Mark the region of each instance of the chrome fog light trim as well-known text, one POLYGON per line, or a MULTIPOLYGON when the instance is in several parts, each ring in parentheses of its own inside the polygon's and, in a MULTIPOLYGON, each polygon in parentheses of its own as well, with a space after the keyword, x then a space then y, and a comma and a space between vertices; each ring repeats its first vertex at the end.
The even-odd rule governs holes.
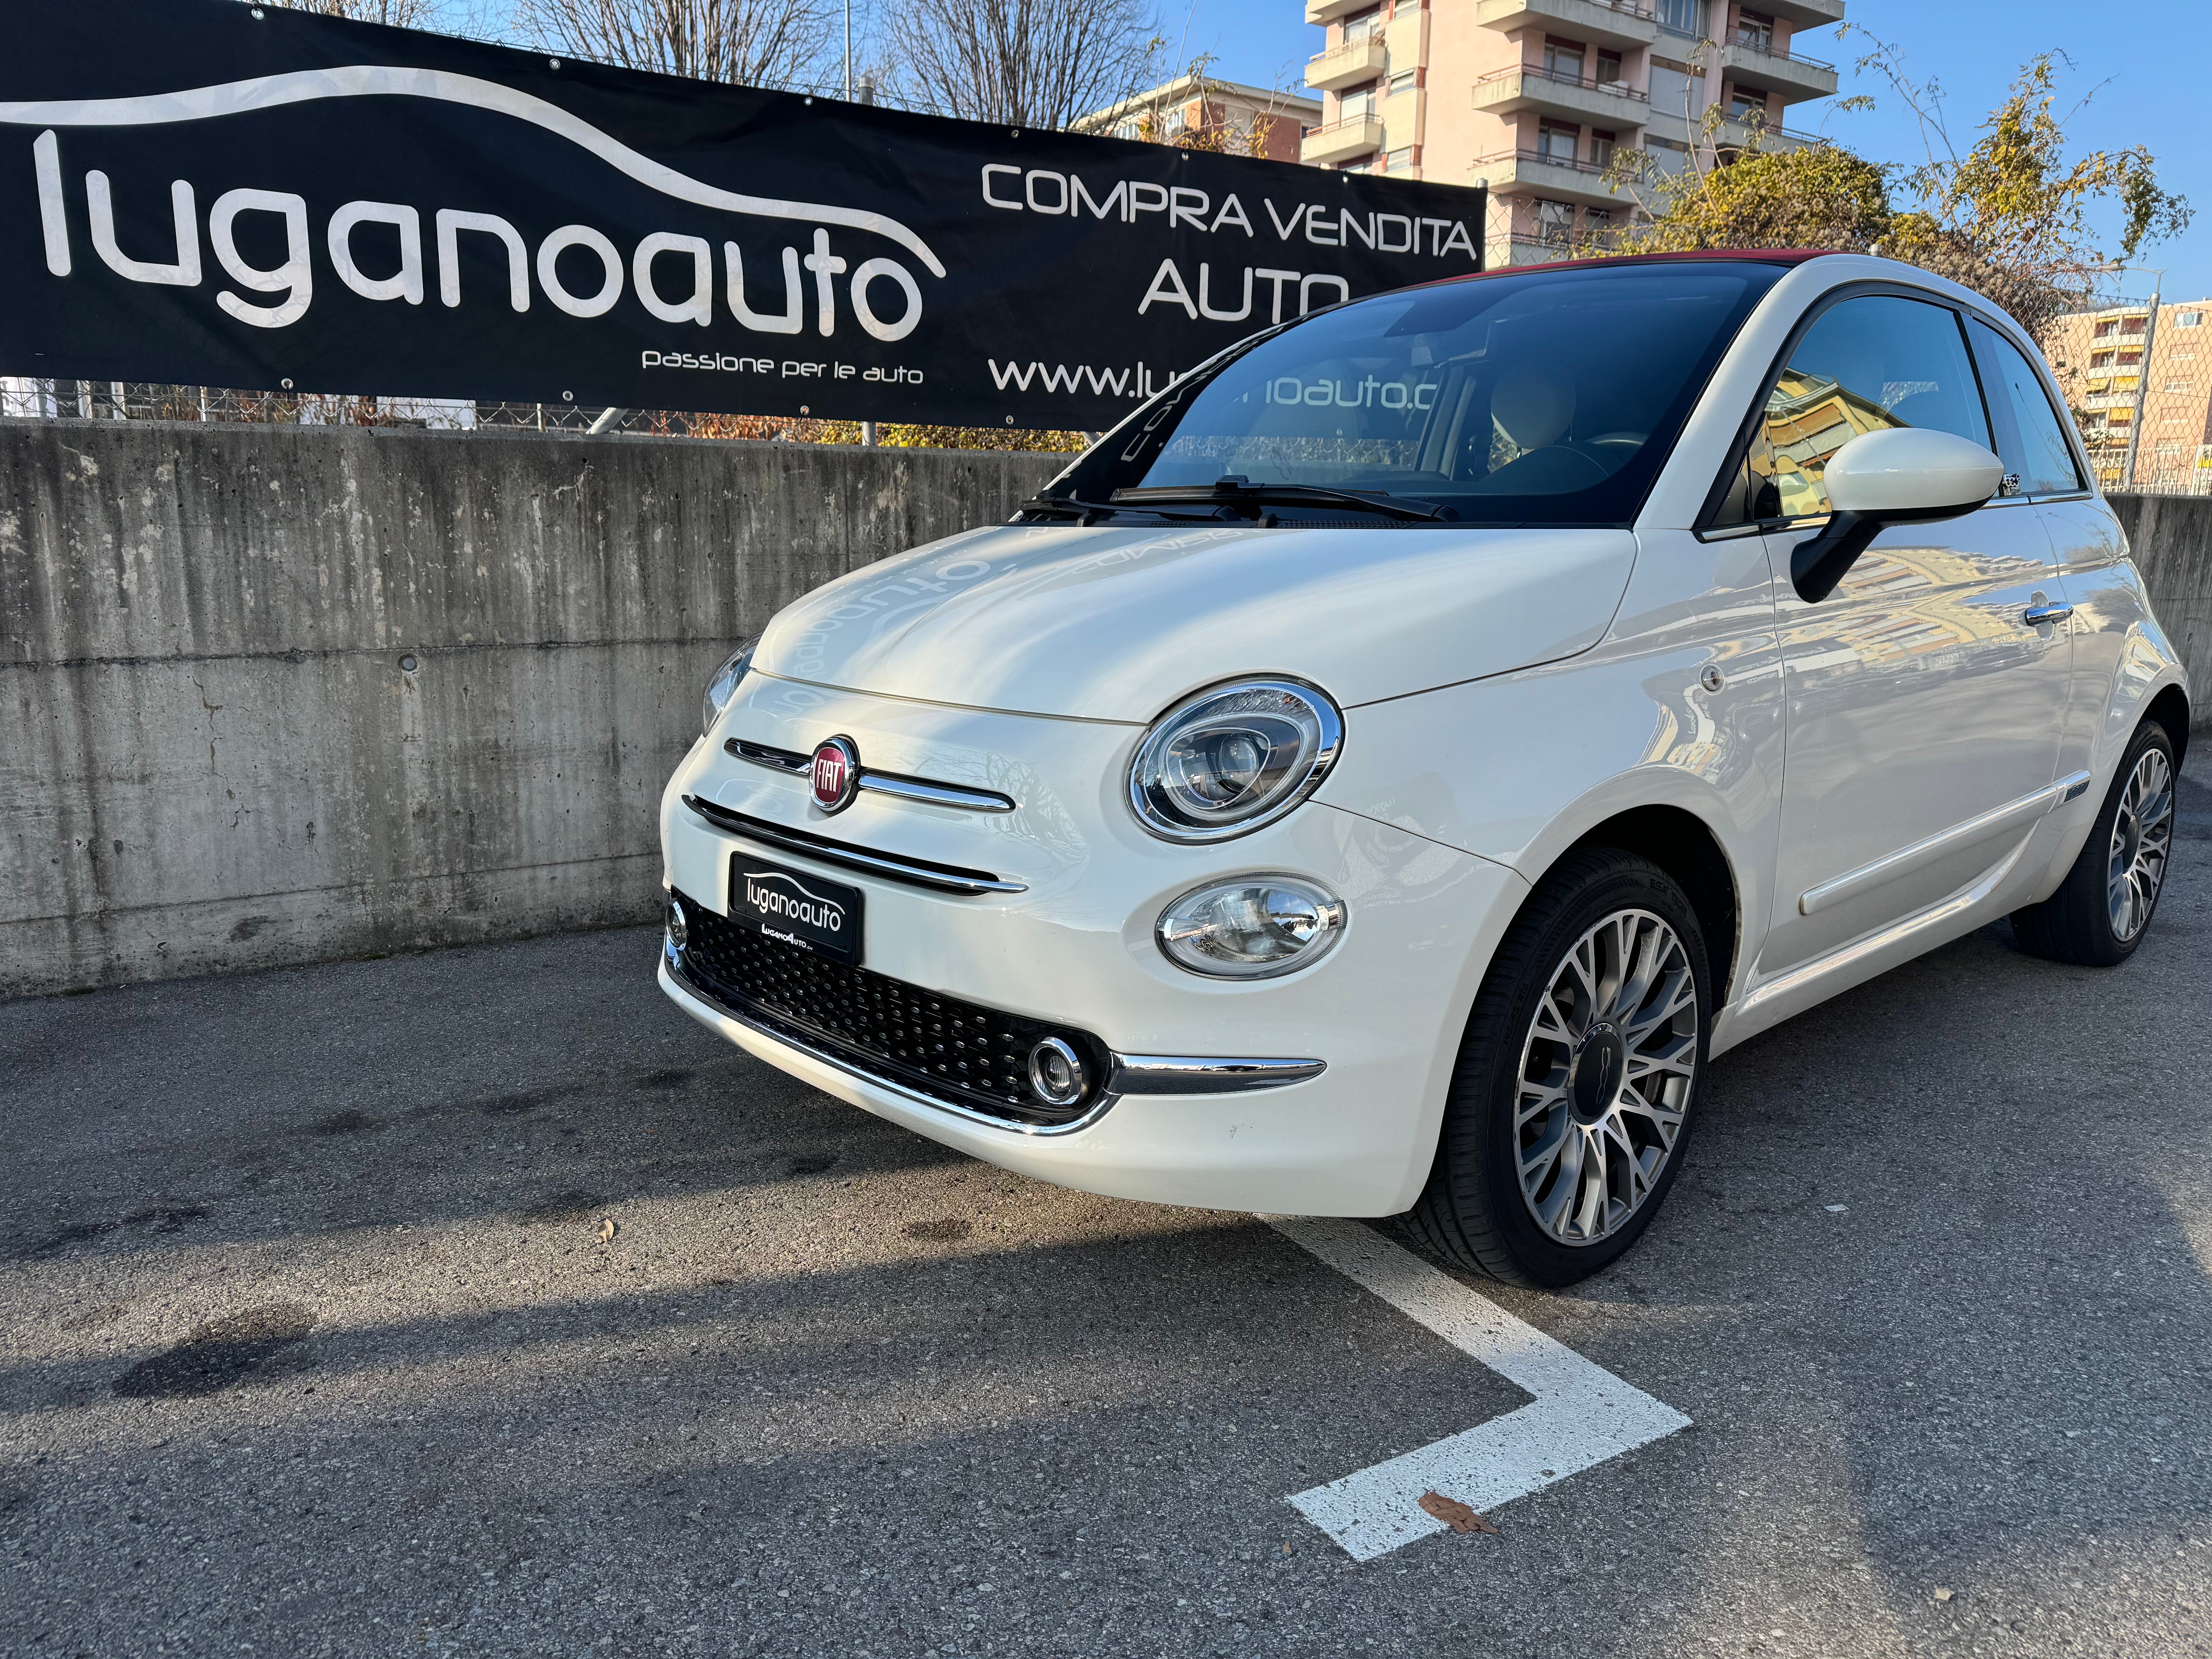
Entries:
POLYGON ((1040 1100, 1054 1106, 1071 1105, 1082 1097, 1088 1083, 1083 1061, 1073 1046, 1059 1037, 1047 1037, 1036 1043, 1030 1053, 1028 1068, 1031 1090, 1040 1100))
POLYGON ((1179 968, 1207 976, 1247 980, 1273 977, 1304 969, 1325 957, 1340 938, 1346 920, 1343 901, 1310 880, 1283 875, 1255 874, 1213 882, 1185 893, 1163 909, 1154 932, 1162 952, 1179 968))
POLYGON ((688 944, 689 919, 680 901, 672 897, 667 903, 665 918, 665 953, 671 964, 678 963, 688 944))

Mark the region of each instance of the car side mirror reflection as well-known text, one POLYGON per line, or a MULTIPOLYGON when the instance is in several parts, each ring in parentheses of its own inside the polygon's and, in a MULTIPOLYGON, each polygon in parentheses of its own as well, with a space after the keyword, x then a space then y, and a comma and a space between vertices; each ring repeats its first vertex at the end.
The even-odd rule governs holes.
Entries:
POLYGON ((1991 451, 1967 439, 1938 430, 1903 427, 1863 434, 1836 450, 1823 471, 1832 512, 1826 526, 1792 550, 1791 582, 1801 599, 1812 605, 1827 598, 1877 533, 1890 525, 1935 521, 1961 516, 1984 504, 1997 492, 2003 476, 2003 465, 1991 451))

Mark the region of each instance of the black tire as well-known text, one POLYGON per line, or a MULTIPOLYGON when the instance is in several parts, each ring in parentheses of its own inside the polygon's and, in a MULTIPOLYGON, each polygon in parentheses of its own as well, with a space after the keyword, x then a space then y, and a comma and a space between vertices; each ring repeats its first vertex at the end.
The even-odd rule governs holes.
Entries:
POLYGON ((2076 858, 2062 884, 2048 900, 2014 911, 2010 919, 2017 942, 2029 953, 2054 961, 2084 966, 2113 967, 2130 958, 2148 932, 2163 886, 2165 857, 2160 857, 2158 876, 2132 932, 2123 932, 2116 922, 2112 898, 2112 866, 2116 850, 2126 851, 2133 862, 2134 844, 2115 848, 2115 827, 2139 766, 2153 753, 2162 758, 2166 776, 2159 842, 2170 853, 2172 825, 2174 760, 2171 739, 2162 725, 2148 720, 2137 729, 2115 773, 2103 804, 2076 858))
MULTIPOLYGON (((1545 878, 1524 906, 1490 964, 1471 1014, 1446 1102, 1436 1160, 1427 1187, 1407 1218, 1417 1235, 1441 1257, 1509 1283, 1534 1288, 1561 1288, 1610 1265, 1633 1244, 1662 1204, 1686 1153, 1705 1070, 1712 997, 1705 947, 1695 911, 1679 885, 1657 865, 1621 850, 1596 848, 1571 854, 1545 878), (1617 1226, 1587 1242, 1563 1242, 1541 1224, 1521 1187, 1521 1133, 1514 1125, 1525 1056, 1550 1066, 1534 1047, 1539 1006, 1578 943, 1608 918, 1632 910, 1649 914, 1672 929, 1686 960, 1695 998, 1687 1015, 1694 1031, 1684 1034, 1680 1013, 1666 1026, 1677 1047, 1692 1038, 1694 1065, 1678 1097, 1680 1123, 1642 1197, 1617 1226)), ((1531 1127, 1547 1121, 1571 1134, 1565 1117, 1532 1119, 1531 1127)), ((1556 1194, 1564 1154, 1548 1178, 1556 1194)), ((1553 1042, 1546 1050, 1555 1060, 1566 1046, 1553 1042)), ((1584 1048, 1594 1041, 1595 1026, 1581 1040, 1584 1048)))

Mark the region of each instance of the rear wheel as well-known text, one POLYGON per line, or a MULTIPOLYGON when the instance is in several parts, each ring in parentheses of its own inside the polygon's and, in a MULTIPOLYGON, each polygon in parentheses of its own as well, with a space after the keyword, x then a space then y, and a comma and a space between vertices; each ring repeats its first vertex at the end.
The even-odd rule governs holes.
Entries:
POLYGON ((2045 902, 2013 912, 2011 920, 2017 941, 2032 954, 2079 965, 2114 966, 2133 954, 2148 929, 2160 896, 2170 854, 2174 816, 2174 768, 2171 738, 2158 722, 2146 721, 2131 741, 2089 835, 2061 887, 2045 902))
POLYGON ((1544 1288, 1571 1285, 1618 1259, 1650 1222, 1685 1154, 1705 1055, 1710 994, 1706 954, 1695 913, 1674 880, 1652 863, 1617 849, 1592 849, 1566 860, 1533 895, 1493 959, 1469 1021, 1446 1107, 1434 1171, 1410 1219, 1439 1254, 1510 1283, 1544 1288))

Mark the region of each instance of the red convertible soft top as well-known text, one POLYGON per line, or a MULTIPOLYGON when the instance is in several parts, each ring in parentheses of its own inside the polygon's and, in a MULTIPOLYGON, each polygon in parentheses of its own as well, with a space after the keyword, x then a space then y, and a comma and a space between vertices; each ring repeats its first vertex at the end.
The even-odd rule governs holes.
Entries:
POLYGON ((1440 279, 1412 286, 1434 286, 1535 270, 1630 265, 1655 263, 1715 261, 1747 261, 1792 266, 1841 252, 1825 249, 1726 249, 1656 252, 1594 258, 1565 259, 1532 264, 1517 264, 1440 279))

